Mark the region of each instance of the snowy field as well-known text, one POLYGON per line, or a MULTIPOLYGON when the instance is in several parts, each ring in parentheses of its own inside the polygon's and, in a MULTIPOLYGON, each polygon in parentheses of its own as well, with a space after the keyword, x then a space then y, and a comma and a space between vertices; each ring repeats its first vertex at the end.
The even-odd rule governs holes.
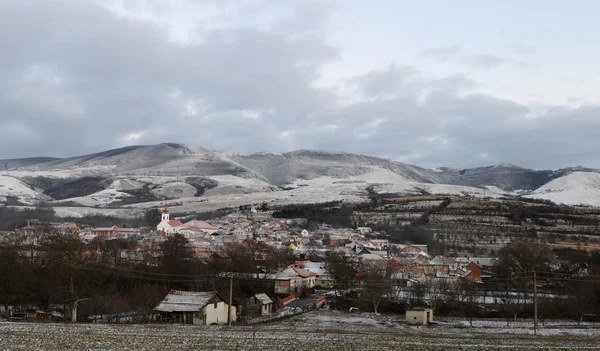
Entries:
POLYGON ((570 322, 555 322, 547 324, 547 329, 542 327, 542 336, 527 335, 530 331, 526 322, 517 322, 513 328, 508 328, 500 321, 480 322, 473 328, 467 327, 463 321, 450 319, 434 326, 407 326, 400 316, 375 316, 371 314, 351 314, 321 310, 275 323, 257 326, 215 327, 168 325, 117 325, 0 323, 0 350, 45 350, 49 351, 68 350, 102 351, 115 350, 377 350, 417 350, 421 351, 436 350, 600 350, 600 332, 596 325, 586 324, 579 327, 570 322))

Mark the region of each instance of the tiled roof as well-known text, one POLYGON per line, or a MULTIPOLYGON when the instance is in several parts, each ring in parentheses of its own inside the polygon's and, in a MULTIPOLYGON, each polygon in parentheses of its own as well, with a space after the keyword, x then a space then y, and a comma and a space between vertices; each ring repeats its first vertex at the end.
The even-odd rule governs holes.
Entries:
POLYGON ((292 266, 293 267, 291 267, 298 276, 305 278, 317 276, 317 274, 309 271, 307 270, 292 266))
POLYGON ((176 227, 181 226, 184 224, 181 221, 177 220, 169 220, 168 223, 171 227, 176 227))
POLYGON ((199 220, 192 220, 185 223, 185 226, 192 227, 196 227, 204 229, 212 229, 217 230, 218 228, 214 226, 207 222, 199 220))
POLYGON ((167 296, 153 309, 162 312, 195 312, 200 311, 218 294, 214 291, 206 292, 192 292, 175 290, 171 290, 167 296))

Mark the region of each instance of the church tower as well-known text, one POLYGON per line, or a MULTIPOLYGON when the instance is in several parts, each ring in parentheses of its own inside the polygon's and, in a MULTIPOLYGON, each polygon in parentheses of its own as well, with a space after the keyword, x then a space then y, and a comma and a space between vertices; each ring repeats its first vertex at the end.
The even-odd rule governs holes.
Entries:
POLYGON ((170 217, 168 207, 168 206, 165 202, 164 210, 163 208, 162 215, 162 222, 168 222, 170 217))

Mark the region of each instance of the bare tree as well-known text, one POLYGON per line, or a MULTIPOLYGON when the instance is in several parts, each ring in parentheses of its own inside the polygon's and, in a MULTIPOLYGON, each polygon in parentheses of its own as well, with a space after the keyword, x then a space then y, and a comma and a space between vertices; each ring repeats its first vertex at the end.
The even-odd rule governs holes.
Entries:
POLYGON ((473 319, 476 315, 477 309, 477 303, 479 296, 479 291, 478 284, 474 282, 467 280, 461 280, 452 285, 456 292, 455 295, 457 299, 458 306, 464 318, 469 321, 470 325, 473 326, 473 319))
POLYGON ((388 278, 384 269, 379 266, 371 264, 365 264, 364 263, 360 280, 361 291, 361 295, 365 301, 372 304, 374 312, 378 314, 378 308, 381 302, 387 299, 389 299, 393 292, 392 280, 388 278))
POLYGON ((0 301, 5 307, 6 318, 8 319, 9 315, 9 311, 8 306, 19 298, 23 293, 23 284, 25 277, 23 277, 24 269, 24 265, 15 247, 2 244, 0 242, 0 301))
POLYGON ((92 275, 93 270, 89 267, 89 263, 86 259, 84 252, 84 244, 78 239, 76 235, 70 234, 51 233, 42 239, 42 248, 45 252, 45 258, 56 282, 62 287, 62 293, 66 296, 66 300, 71 303, 71 321, 76 322, 78 307, 80 302, 90 299, 84 294, 89 294, 91 289, 92 275))
POLYGON ((505 310, 505 317, 508 327, 510 324, 510 320, 512 319, 516 320, 518 316, 519 312, 523 311, 524 306, 524 302, 525 294, 521 293, 517 290, 513 289, 512 282, 506 281, 501 286, 502 290, 500 292, 500 300, 505 310))
POLYGON ((335 291, 335 298, 336 300, 340 290, 348 289, 356 283, 356 273, 355 264, 350 258, 339 252, 332 251, 327 253, 327 259, 325 263, 325 268, 332 283, 335 291))
POLYGON ((530 279, 534 271, 544 271, 554 259, 554 255, 550 246, 545 244, 541 244, 526 240, 519 240, 508 244, 499 250, 498 256, 499 260, 497 265, 499 273, 501 273, 521 278, 530 279))

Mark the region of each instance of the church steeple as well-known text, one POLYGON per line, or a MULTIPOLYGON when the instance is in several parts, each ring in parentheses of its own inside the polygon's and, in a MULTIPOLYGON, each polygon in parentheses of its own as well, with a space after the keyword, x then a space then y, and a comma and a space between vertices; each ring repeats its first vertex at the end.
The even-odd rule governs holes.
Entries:
POLYGON ((162 220, 164 223, 164 221, 168 222, 170 217, 167 203, 165 203, 164 208, 162 212, 162 220))

